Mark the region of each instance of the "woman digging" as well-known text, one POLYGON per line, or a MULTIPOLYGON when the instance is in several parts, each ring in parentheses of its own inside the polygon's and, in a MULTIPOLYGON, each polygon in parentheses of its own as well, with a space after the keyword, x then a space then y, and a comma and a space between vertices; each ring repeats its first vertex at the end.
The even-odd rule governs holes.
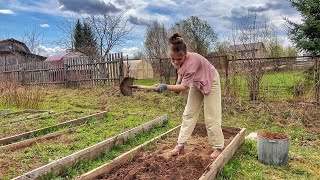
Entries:
POLYGON ((224 145, 224 138, 221 126, 221 98, 220 79, 219 74, 213 65, 205 58, 199 54, 192 52, 187 52, 186 48, 186 44, 179 33, 174 33, 169 39, 169 54, 172 64, 178 71, 178 77, 176 85, 159 84, 155 87, 157 92, 162 92, 166 90, 173 91, 184 91, 189 89, 188 98, 182 118, 182 123, 178 139, 178 144, 170 153, 174 156, 178 155, 184 151, 184 146, 187 140, 191 135, 195 127, 203 102, 204 106, 204 116, 209 142, 213 149, 213 151, 209 158, 215 158, 222 152, 224 145))

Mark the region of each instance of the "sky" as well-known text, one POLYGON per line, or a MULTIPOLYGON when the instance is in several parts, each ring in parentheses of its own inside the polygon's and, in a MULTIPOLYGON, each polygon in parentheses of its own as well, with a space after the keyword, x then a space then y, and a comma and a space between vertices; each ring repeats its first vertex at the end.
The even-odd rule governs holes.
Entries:
POLYGON ((218 35, 220 41, 227 39, 228 33, 236 26, 242 23, 248 13, 252 15, 256 14, 257 22, 267 22, 273 24, 276 29, 277 34, 283 45, 293 44, 287 37, 286 32, 286 22, 282 19, 286 17, 295 22, 301 22, 301 18, 300 13, 291 7, 288 0, 184 0, 88 0, 0 0, 0 39, 12 38, 23 41, 24 34, 33 31, 40 35, 42 42, 40 47, 41 51, 40 55, 48 56, 65 52, 65 48, 56 43, 58 39, 62 37, 63 33, 58 27, 68 19, 80 17, 85 14, 90 13, 97 13, 103 8, 107 8, 111 11, 120 11, 125 12, 124 16, 128 21, 130 26, 134 27, 130 38, 120 46, 116 46, 112 51, 132 55, 142 49, 146 28, 148 24, 153 21, 158 21, 169 27, 175 23, 186 19, 191 16, 196 16, 205 21, 207 21, 218 35))

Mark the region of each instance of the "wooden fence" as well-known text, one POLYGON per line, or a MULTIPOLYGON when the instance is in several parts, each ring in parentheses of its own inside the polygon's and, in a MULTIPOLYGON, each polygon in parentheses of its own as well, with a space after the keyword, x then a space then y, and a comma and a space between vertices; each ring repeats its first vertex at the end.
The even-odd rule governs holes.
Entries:
POLYGON ((64 59, 63 61, 40 62, 19 64, 18 65, 6 66, 0 67, 0 79, 13 82, 20 82, 24 85, 39 84, 62 84, 68 87, 71 86, 76 86, 80 84, 112 84, 120 82, 123 78, 123 57, 122 53, 116 53, 107 55, 105 59, 97 58, 80 57, 64 59))

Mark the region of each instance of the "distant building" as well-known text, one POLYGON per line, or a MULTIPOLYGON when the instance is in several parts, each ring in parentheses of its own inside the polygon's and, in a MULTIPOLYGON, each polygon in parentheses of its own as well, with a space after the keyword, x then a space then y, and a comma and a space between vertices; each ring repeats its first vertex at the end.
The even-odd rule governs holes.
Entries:
POLYGON ((134 77, 132 78, 139 79, 149 79, 154 77, 152 65, 148 61, 144 60, 134 60, 130 61, 125 61, 123 62, 124 66, 124 72, 125 76, 134 77))
POLYGON ((265 46, 263 42, 256 42, 258 43, 253 43, 236 45, 230 46, 229 49, 230 53, 234 55, 237 59, 246 59, 254 57, 255 58, 265 58, 267 53, 266 47, 265 46))
POLYGON ((23 64, 21 63, 39 62, 43 62, 46 58, 46 57, 34 54, 32 54, 28 48, 24 43, 19 41, 12 38, 11 39, 7 39, 0 41, 0 66, 12 65, 23 64))
POLYGON ((74 51, 68 50, 64 53, 58 54, 50 56, 44 60, 46 61, 44 62, 48 62, 55 67, 63 67, 63 65, 67 59, 74 58, 81 58, 88 57, 87 55, 81 52, 77 51, 74 51))

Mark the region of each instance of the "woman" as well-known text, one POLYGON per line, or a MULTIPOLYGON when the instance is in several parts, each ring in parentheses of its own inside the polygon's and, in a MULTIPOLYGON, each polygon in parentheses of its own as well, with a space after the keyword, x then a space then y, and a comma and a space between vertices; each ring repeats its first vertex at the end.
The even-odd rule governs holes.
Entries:
POLYGON ((191 52, 187 52, 186 48, 186 44, 179 33, 174 33, 169 39, 170 46, 169 51, 169 56, 171 57, 171 61, 174 67, 178 69, 178 79, 176 85, 157 84, 156 92, 161 92, 165 90, 174 91, 184 91, 189 89, 188 98, 182 118, 182 123, 178 139, 178 144, 171 152, 172 156, 178 155, 184 151, 184 146, 187 140, 191 135, 194 129, 203 103, 204 105, 204 113, 205 121, 209 142, 213 149, 213 151, 210 157, 215 158, 220 154, 224 146, 224 138, 221 127, 221 99, 220 78, 218 73, 212 64, 210 64, 208 60, 199 54, 191 52))

